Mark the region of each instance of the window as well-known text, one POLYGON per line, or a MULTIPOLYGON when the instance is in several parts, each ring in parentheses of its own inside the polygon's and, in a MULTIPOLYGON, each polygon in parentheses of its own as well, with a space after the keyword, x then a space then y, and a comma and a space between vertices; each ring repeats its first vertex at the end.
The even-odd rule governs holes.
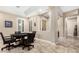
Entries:
POLYGON ((32 29, 32 21, 29 21, 29 30, 31 33, 32 29))
POLYGON ((24 20, 22 20, 22 32, 24 32, 24 20))
POLYGON ((20 19, 18 19, 18 31, 24 32, 24 20, 20 19))

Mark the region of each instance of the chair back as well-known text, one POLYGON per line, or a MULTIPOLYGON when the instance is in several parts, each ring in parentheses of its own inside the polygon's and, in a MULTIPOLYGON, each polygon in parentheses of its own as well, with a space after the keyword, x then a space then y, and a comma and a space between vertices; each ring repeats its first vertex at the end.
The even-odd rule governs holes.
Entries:
POLYGON ((15 34, 20 34, 21 32, 20 31, 16 31, 15 34))
POLYGON ((34 38, 36 34, 36 31, 31 32, 34 33, 34 38))
POLYGON ((36 34, 36 31, 31 32, 34 33, 36 34))
POLYGON ((3 43, 5 43, 5 39, 2 32, 0 32, 1 38, 2 36, 3 43))
MULTIPOLYGON (((20 31, 16 31, 15 34, 17 35, 22 33, 20 31)), ((21 36, 17 36, 16 39, 19 39, 20 37, 21 36)))
POLYGON ((28 34, 28 38, 27 38, 29 43, 33 43, 34 42, 35 34, 36 33, 30 33, 28 34))

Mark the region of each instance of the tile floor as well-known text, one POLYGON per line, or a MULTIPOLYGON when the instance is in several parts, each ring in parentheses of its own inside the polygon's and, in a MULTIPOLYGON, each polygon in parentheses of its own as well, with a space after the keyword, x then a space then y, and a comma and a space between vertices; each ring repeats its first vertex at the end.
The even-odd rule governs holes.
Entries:
MULTIPOLYGON (((79 41, 78 39, 68 38, 59 38, 57 43, 56 44, 52 42, 46 40, 34 38, 36 39, 34 44, 35 48, 32 48, 29 52, 26 47, 23 51, 21 47, 14 48, 9 51, 5 49, 2 51, 0 49, 0 53, 75 53, 79 52, 79 45, 78 41, 79 41)), ((1 44, 0 42, 0 48, 4 47, 3 46, 2 42, 1 44)))

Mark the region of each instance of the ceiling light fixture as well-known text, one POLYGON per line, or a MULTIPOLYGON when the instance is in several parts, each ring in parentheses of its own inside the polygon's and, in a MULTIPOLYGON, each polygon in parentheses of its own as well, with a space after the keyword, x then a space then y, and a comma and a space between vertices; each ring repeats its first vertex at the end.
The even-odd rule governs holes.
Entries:
POLYGON ((38 10, 41 12, 42 10, 43 9, 38 10))
POLYGON ((20 8, 20 6, 15 6, 18 8, 20 8))

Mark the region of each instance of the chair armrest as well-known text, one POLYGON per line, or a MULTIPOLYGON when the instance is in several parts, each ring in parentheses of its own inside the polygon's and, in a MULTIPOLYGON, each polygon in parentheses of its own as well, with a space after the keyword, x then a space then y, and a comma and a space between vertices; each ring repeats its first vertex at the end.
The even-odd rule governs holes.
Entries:
POLYGON ((12 37, 10 36, 4 36, 7 37, 12 37))
POLYGON ((10 40, 11 36, 5 36, 5 38, 9 38, 10 40))
POLYGON ((12 39, 9 37, 5 37, 5 39, 12 39))

